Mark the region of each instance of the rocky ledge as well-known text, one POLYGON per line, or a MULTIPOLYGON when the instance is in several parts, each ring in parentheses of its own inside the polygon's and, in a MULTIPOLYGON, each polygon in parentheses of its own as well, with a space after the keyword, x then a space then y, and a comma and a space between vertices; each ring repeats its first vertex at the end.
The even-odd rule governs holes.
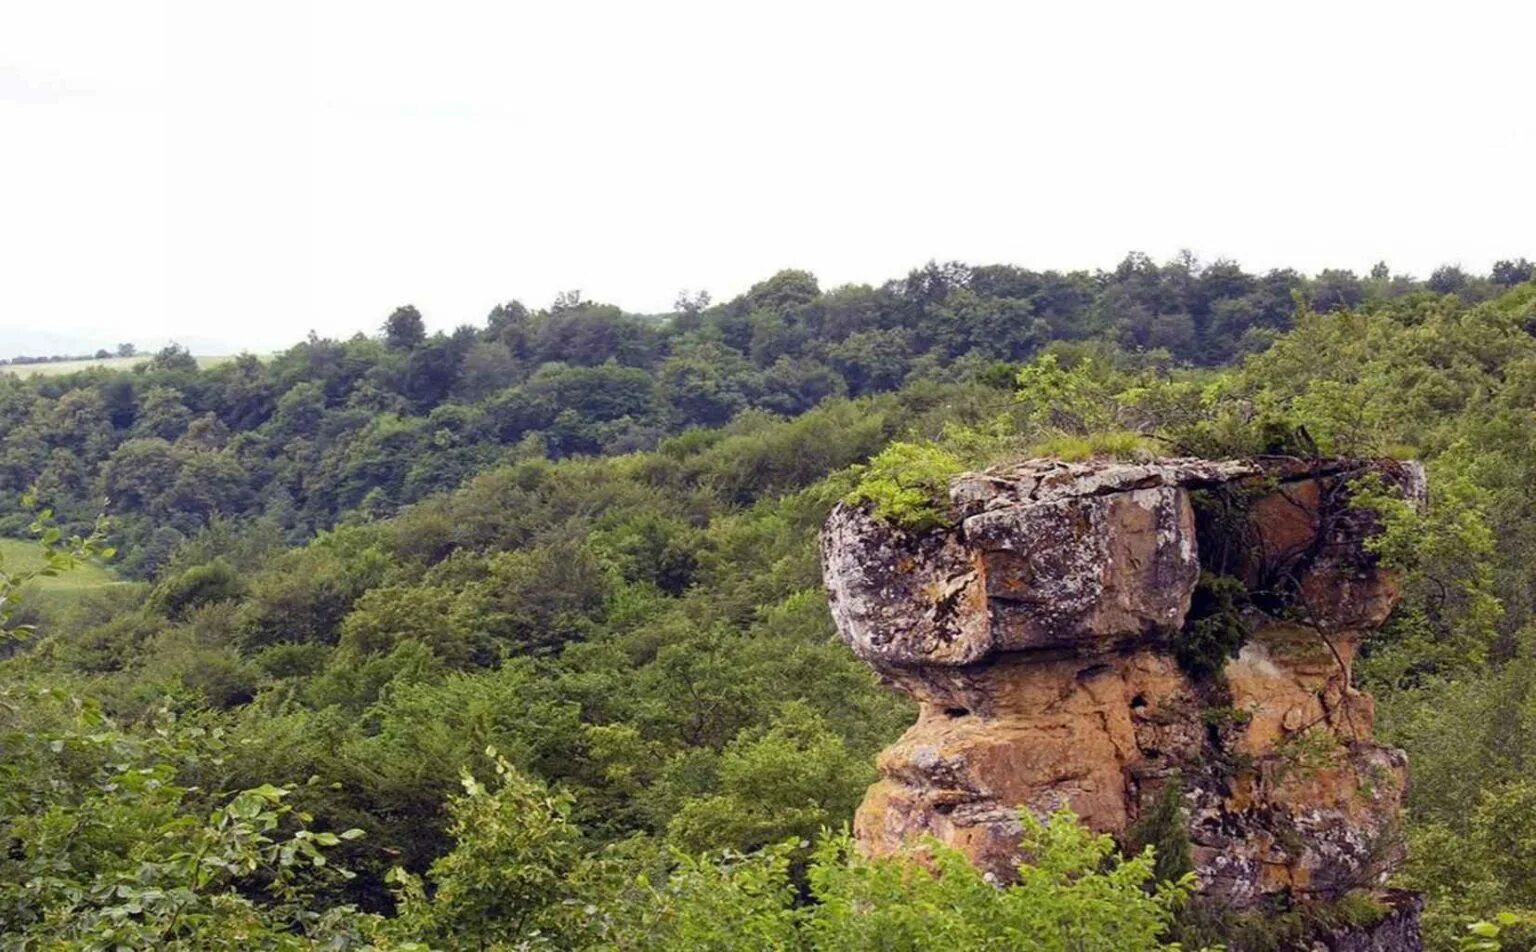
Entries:
POLYGON ((843 641, 883 676, 921 704, 918 721, 879 760, 881 775, 855 817, 856 838, 872 854, 893 853, 932 835, 1002 881, 1017 868, 1018 811, 1071 807, 1086 823, 1132 847, 1180 832, 1148 828, 1178 816, 1204 902, 1225 914, 1273 915, 1376 894, 1390 912, 1378 923, 1319 931, 1313 948, 1417 950, 1417 904, 1378 891, 1403 857, 1396 827, 1407 769, 1403 753, 1372 742, 1373 699, 1351 686, 1351 665, 1363 636, 1384 622, 1398 597, 1397 580, 1364 545, 1378 527, 1370 510, 1350 504, 1362 478, 1416 502, 1425 494, 1418 465, 1387 460, 1262 458, 1220 461, 1181 459, 1128 463, 1034 460, 953 479, 947 525, 917 532, 890 525, 859 506, 838 505, 823 530, 822 556, 832 612, 843 641), (1183 810, 1158 809, 1173 799, 1183 810))

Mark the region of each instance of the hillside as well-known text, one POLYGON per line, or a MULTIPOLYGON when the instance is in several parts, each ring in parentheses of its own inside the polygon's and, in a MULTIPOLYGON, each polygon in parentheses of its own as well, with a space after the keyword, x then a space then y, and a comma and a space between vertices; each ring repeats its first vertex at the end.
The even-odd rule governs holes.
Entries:
MULTIPOLYGON (((114 371, 130 371, 149 362, 150 354, 131 357, 88 358, 76 360, 51 361, 36 363, 12 363, 0 364, 0 371, 19 377, 45 377, 70 375, 95 369, 114 371)), ((194 359, 199 369, 208 369, 234 360, 234 356, 217 356, 195 355, 194 359)))
MULTIPOLYGON (((514 301, 494 308, 483 325, 428 336, 421 314, 407 305, 386 318, 381 337, 312 338, 269 358, 202 359, 170 346, 129 372, 106 367, 20 379, 0 377, 0 512, 17 513, 20 494, 35 485, 68 526, 84 527, 108 500, 127 577, 149 578, 176 547, 215 520, 259 517, 293 545, 357 512, 376 519, 509 461, 645 451, 688 429, 722 427, 747 410, 791 418, 829 399, 880 395, 920 381, 952 383, 988 379, 1007 387, 1016 364, 1052 347, 1145 367, 1214 366, 1261 350, 1289 326, 1298 300, 1321 312, 1437 300, 1445 294, 1472 304, 1529 275, 1527 261, 1502 262, 1485 278, 1446 266, 1421 283, 1378 265, 1367 278, 1334 269, 1309 278, 1287 269, 1252 275, 1231 261, 1202 264, 1189 256, 1162 264, 1132 254, 1111 271, 1059 273, 1003 266, 931 265, 883 285, 822 289, 806 271, 782 271, 722 305, 702 296, 680 301, 678 311, 659 320, 569 295, 538 311, 514 301)), ((25 517, 0 517, 0 533, 14 533, 25 517)))
POLYGON ((916 716, 834 637, 818 561, 816 533, 842 498, 896 519, 934 518, 933 500, 955 473, 1021 457, 1289 456, 1413 457, 1426 463, 1430 503, 1422 514, 1358 487, 1386 528, 1370 547, 1401 579, 1401 604, 1363 643, 1353 675, 1377 695, 1378 737, 1408 750, 1407 863, 1395 883, 1426 892, 1429 946, 1454 950, 1468 922, 1509 911, 1508 948, 1528 948, 1536 919, 1535 794, 1523 768, 1536 753, 1532 704, 1536 447, 1536 287, 1441 273, 1430 287, 1387 275, 1302 277, 1131 259, 1115 271, 1067 276, 1002 268, 929 268, 879 288, 820 289, 807 274, 785 271, 725 305, 690 304, 659 326, 577 298, 538 312, 508 304, 482 327, 429 337, 410 308, 390 316, 381 339, 309 340, 265 362, 244 358, 203 370, 185 352, 162 351, 142 371, 0 381, 1 481, 15 536, 30 519, 17 500, 33 484, 67 527, 87 525, 107 498, 121 573, 144 584, 92 585, 46 613, 40 638, 2 662, 0 824, 16 848, 0 857, 0 920, 60 947, 96 944, 285 947, 730 948, 955 948, 956 936, 1031 934, 1061 917, 1083 924, 1075 949, 1156 948, 1211 938, 1183 909, 1187 883, 1058 817, 1031 834, 1061 862, 1005 891, 954 865, 937 879, 854 857, 839 831, 875 776, 874 759, 916 716))

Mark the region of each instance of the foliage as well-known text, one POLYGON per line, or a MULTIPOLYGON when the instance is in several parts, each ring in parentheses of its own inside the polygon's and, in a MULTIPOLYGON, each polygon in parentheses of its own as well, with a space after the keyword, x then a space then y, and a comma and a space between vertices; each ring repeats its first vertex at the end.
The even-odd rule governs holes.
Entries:
POLYGON ((1113 431, 1082 434, 1062 434, 1046 438, 1031 445, 1028 451, 1028 456, 1049 456, 1072 462, 1096 458, 1131 459, 1154 455, 1147 439, 1141 435, 1130 431, 1113 431))
POLYGON ((803 701, 787 704, 765 730, 746 729, 722 751, 718 768, 720 793, 691 800, 676 814, 669 827, 669 838, 684 852, 695 853, 724 848, 747 852, 792 837, 809 841, 821 830, 831 828, 850 815, 875 775, 867 760, 850 752, 844 741, 828 729, 822 719, 803 701))
POLYGON ((1432 463, 1434 493, 1423 511, 1370 481, 1359 488, 1354 504, 1375 511, 1383 530, 1367 544, 1387 564, 1401 572, 1404 585, 1413 595, 1408 610, 1399 615, 1388 637, 1396 636, 1397 643, 1378 643, 1371 666, 1380 676, 1403 680, 1429 670, 1452 671, 1482 662, 1495 642, 1504 611, 1494 582, 1495 542, 1489 511, 1493 495, 1475 482, 1468 471, 1469 454, 1465 444, 1457 444, 1432 463))
POLYGON ((1112 839, 1085 831, 1070 814, 1058 813, 1043 821, 1024 811, 1021 853, 1031 858, 1019 868, 1019 882, 1002 888, 988 881, 957 853, 932 845, 931 866, 855 858, 846 839, 824 843, 810 876, 817 903, 807 926, 815 949, 1004 950, 1024 947, 1042 950, 1149 950, 1169 947, 1162 940, 1174 913, 1194 884, 1191 876, 1156 884, 1152 850, 1127 859, 1118 856, 1112 839))
POLYGON ((1210 678, 1216 675, 1230 658, 1236 657, 1249 635, 1249 626, 1242 614, 1248 603, 1248 591, 1240 579, 1206 572, 1201 573, 1191 597, 1191 603, 1185 624, 1174 640, 1174 654, 1181 668, 1198 678, 1210 678))
POLYGON ((1117 857, 1112 840, 1086 831, 1069 813, 1059 813, 1043 821, 1025 813, 1022 849, 1032 859, 1019 867, 1019 882, 1001 888, 978 873, 958 852, 932 843, 922 864, 905 857, 870 859, 857 855, 847 835, 826 837, 816 848, 807 873, 811 902, 797 907, 789 859, 794 841, 750 855, 729 854, 721 861, 708 861, 681 855, 662 885, 643 875, 625 901, 603 905, 609 915, 598 912, 605 948, 705 950, 766 949, 847 950, 983 950, 1026 949, 1118 952, 1172 948, 1163 938, 1175 911, 1193 886, 1190 878, 1154 886, 1151 851, 1129 859, 1117 857))
POLYGON ((1056 353, 1047 353, 1018 371, 1016 395, 1026 419, 1035 426, 1059 432, 1080 433, 1103 431, 1114 427, 1116 403, 1113 399, 1114 391, 1106 375, 1100 374, 1091 358, 1080 360, 1073 367, 1065 368, 1056 353))
POLYGON ((891 444, 872 459, 860 475, 859 483, 844 499, 851 504, 869 504, 875 517, 918 532, 948 522, 948 481, 964 469, 959 457, 938 446, 899 442, 891 444))
POLYGON ((292 790, 266 784, 221 797, 187 785, 181 776, 199 759, 220 751, 219 737, 166 720, 147 738, 122 732, 93 707, 52 692, 6 693, 0 699, 9 721, 2 738, 9 756, 0 772, 0 833, 11 846, 1 863, 0 920, 9 924, 3 948, 289 949, 333 942, 344 949, 349 934, 369 924, 347 908, 315 908, 316 889, 328 880, 348 875, 328 864, 326 850, 363 835, 359 829, 336 833, 311 829, 312 816, 291 804, 292 790), (17 730, 17 711, 34 711, 24 730, 17 730), (39 730, 42 715, 52 727, 39 730))
POLYGON ((1188 815, 1184 805, 1182 780, 1176 776, 1163 784, 1152 805, 1128 836, 1128 847, 1133 853, 1150 847, 1155 858, 1153 872, 1156 882, 1179 882, 1194 871, 1188 827, 1188 815))
POLYGON ((155 607, 173 619, 180 619, 197 606, 238 599, 244 592, 243 585, 230 565, 222 559, 217 558, 207 563, 191 567, 178 575, 163 580, 151 594, 155 607))
POLYGON ((453 849, 432 863, 428 873, 433 888, 429 898, 422 880, 399 868, 391 874, 401 893, 400 915, 394 927, 403 934, 418 936, 435 945, 486 947, 551 943, 552 910, 562 895, 566 873, 579 856, 575 830, 569 822, 570 798, 551 795, 539 785, 524 778, 492 748, 485 751, 495 764, 496 788, 487 788, 466 771, 462 774, 463 795, 449 802, 450 832, 456 842, 453 849))
POLYGON ((1507 911, 1499 913, 1490 920, 1481 920, 1467 924, 1467 932, 1459 941, 1457 948, 1463 952, 1500 952, 1504 947, 1504 943, 1509 937, 1506 933, 1516 926, 1529 925, 1517 914, 1507 911))
MULTIPOLYGON (((35 632, 35 626, 15 621, 20 595, 27 585, 37 580, 54 578, 91 560, 109 560, 116 552, 105 544, 108 523, 104 517, 99 517, 89 535, 73 535, 66 538, 62 530, 55 524, 52 509, 42 509, 27 528, 37 538, 36 561, 31 565, 7 570, 0 561, 0 644, 25 638, 35 632)), ((25 500, 29 505, 36 500, 29 495, 25 500)))
MULTIPOLYGON (((0 899, 7 928, 29 947, 84 947, 115 928, 130 946, 408 948, 419 942, 583 948, 991 948, 1023 934, 1043 947, 1155 948, 1167 941, 1183 864, 1177 794, 1165 788, 1142 837, 1159 851, 1116 860, 1102 841, 1048 820, 1021 886, 996 890, 937 847, 928 866, 856 858, 833 831, 848 822, 875 755, 913 716, 835 641, 819 579, 815 533, 839 498, 918 527, 943 519, 950 475, 1016 453, 1387 453, 1425 460, 1431 500, 1421 512, 1368 485, 1357 492, 1382 525, 1376 553, 1401 573, 1404 602, 1355 665, 1378 696, 1380 734, 1411 755, 1406 884, 1427 891, 1431 948, 1456 949, 1472 920, 1492 922, 1507 948, 1531 945, 1530 765, 1536 762, 1536 503, 1536 289, 1441 273, 1442 296, 1395 277, 1249 275, 1232 265, 1131 259, 1110 273, 1062 275, 1002 267, 931 266, 883 287, 820 288, 808 274, 783 273, 735 300, 645 320, 570 295, 543 311, 502 304, 483 327, 428 335, 404 315, 393 339, 308 340, 267 362, 242 358, 199 371, 174 352, 140 370, 0 381, 0 505, 14 508, 27 485, 57 504, 59 566, 103 553, 95 504, 108 489, 124 574, 148 580, 77 595, 0 659, 0 899), (456 790, 462 771, 496 781, 456 790)), ((1204 578, 1182 643, 1187 668, 1214 673, 1245 638, 1236 590, 1204 578)), ((37 614, 5 589, 13 630, 37 614)), ((0 527, 20 535, 32 519, 12 514, 0 527)))
MULTIPOLYGON (((264 361, 248 354, 203 366, 182 348, 170 346, 143 363, 0 381, 0 427, 8 436, 0 461, 0 511, 10 510, 31 485, 55 506, 67 532, 87 533, 98 499, 109 498, 117 540, 126 553, 170 532, 189 537, 218 519, 270 519, 296 544, 355 515, 385 516, 525 453, 556 458, 641 451, 691 427, 723 427, 745 410, 796 416, 828 400, 893 392, 914 381, 957 382, 1023 365, 1017 381, 1031 426, 1069 433, 1122 430, 1124 413, 1114 407, 1117 363, 1216 365, 1265 347, 1292 325, 1297 299, 1307 304, 1307 319, 1358 324, 1340 308, 1443 307, 1484 300, 1520 282, 1531 266, 1524 259, 1500 261, 1488 279, 1442 268, 1426 284, 1390 274, 1367 279, 1336 269, 1310 279, 1290 270, 1251 275, 1230 261, 1202 263, 1185 254, 1161 264, 1134 253, 1113 269, 1092 273, 933 263, 886 284, 822 290, 812 274, 785 270, 725 303, 684 296, 675 315, 632 315, 571 293, 536 311, 516 301, 496 306, 482 325, 429 335, 425 316, 408 304, 387 315, 376 338, 309 339, 264 361)), ((1296 399, 1317 415, 1365 414, 1382 423, 1395 408, 1391 400, 1344 400, 1346 383, 1332 382, 1296 399)), ((141 579, 154 573, 155 558, 131 557, 123 568, 141 579)), ((1313 431, 1359 433, 1363 421, 1340 418, 1313 431)))
POLYGON ((1369 929, 1382 921, 1392 910, 1368 892, 1352 891, 1332 899, 1320 899, 1284 910, 1262 908, 1236 910, 1199 897, 1194 898, 1182 909, 1174 931, 1186 943, 1202 944, 1209 941, 1224 941, 1245 952, 1288 952, 1295 949, 1322 947, 1317 935, 1369 929))

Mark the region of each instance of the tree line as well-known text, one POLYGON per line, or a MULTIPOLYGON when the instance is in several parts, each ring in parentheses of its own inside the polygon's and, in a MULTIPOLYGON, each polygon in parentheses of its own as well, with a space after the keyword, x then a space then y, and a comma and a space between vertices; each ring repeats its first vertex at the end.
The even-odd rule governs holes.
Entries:
MULTIPOLYGON (((1251 275, 1232 262, 1201 263, 1187 255, 1162 264, 1132 254, 1111 271, 1062 273, 1005 266, 930 265, 882 285, 822 289, 809 272, 782 271, 729 302, 711 306, 707 295, 683 295, 670 315, 633 315, 569 292, 539 311, 514 302, 494 307, 484 325, 428 335, 422 315, 409 305, 393 312, 376 337, 310 338, 266 361, 249 355, 201 371, 185 349, 169 346, 132 371, 94 369, 60 377, 0 380, 0 511, 14 513, 20 495, 34 486, 70 525, 85 525, 104 504, 114 517, 129 576, 148 578, 179 545, 218 518, 264 518, 297 544, 355 512, 378 518, 507 461, 644 451, 689 428, 721 427, 747 410, 794 417, 829 399, 891 392, 915 381, 1007 380, 1010 364, 1025 361, 1054 341, 1105 346, 1155 365, 1215 366, 1262 350, 1289 327, 1298 303, 1323 312, 1450 295, 1471 304, 1531 275, 1526 260, 1502 261, 1485 277, 1447 266, 1420 282, 1378 266, 1365 277, 1334 269, 1309 278, 1289 269, 1251 275)), ((0 517, 0 532, 16 532, 24 516, 0 517)))

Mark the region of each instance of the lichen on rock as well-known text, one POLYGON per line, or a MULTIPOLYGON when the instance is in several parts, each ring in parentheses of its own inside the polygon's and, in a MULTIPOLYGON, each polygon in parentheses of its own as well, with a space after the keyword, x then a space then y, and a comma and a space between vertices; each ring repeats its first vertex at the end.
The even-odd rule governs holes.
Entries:
MULTIPOLYGON (((1407 768, 1402 753, 1373 743, 1371 699, 1351 686, 1350 668, 1363 635, 1384 622, 1398 596, 1397 580, 1364 545, 1377 528, 1371 511, 1350 505, 1351 485, 1367 475, 1416 502, 1425 485, 1417 464, 1382 460, 1261 458, 1219 461, 1172 459, 1143 463, 1030 461, 954 478, 944 524, 912 529, 884 522, 859 505, 839 504, 823 529, 822 556, 831 609, 842 639, 883 677, 921 702, 918 720, 879 760, 881 775, 857 814, 854 832, 863 848, 877 854, 899 851, 930 835, 959 849, 993 877, 1006 881, 1017 868, 1018 811, 1070 807, 1092 828, 1128 840, 1173 783, 1182 795, 1190 855, 1204 900, 1232 910, 1290 909, 1380 888, 1402 857, 1395 830, 1407 768)), ((1412 930, 1394 917, 1394 935, 1412 930)))

